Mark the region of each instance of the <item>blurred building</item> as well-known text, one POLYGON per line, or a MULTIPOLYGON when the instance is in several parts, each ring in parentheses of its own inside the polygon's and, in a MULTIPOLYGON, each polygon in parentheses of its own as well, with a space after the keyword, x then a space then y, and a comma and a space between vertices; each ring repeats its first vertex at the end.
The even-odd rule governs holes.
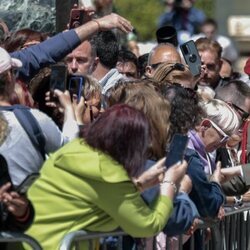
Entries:
POLYGON ((250 6, 249 1, 243 0, 215 0, 215 16, 218 22, 219 29, 219 33, 230 36, 233 38, 239 51, 243 55, 250 55, 250 6))

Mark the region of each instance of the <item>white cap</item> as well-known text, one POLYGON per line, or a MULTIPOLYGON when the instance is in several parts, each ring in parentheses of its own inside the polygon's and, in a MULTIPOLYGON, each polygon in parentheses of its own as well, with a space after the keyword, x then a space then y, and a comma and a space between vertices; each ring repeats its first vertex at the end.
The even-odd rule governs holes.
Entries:
POLYGON ((8 52, 4 49, 0 47, 0 74, 10 69, 11 68, 18 68, 22 67, 22 62, 20 60, 13 58, 11 58, 8 52))

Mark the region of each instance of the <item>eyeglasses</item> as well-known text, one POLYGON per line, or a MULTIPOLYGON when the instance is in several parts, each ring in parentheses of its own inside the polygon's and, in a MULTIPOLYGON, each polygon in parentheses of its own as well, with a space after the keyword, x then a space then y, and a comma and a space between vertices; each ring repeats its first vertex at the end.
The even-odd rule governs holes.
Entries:
POLYGON ((222 77, 219 84, 221 85, 219 86, 223 86, 227 85, 232 78, 230 77, 222 77))
POLYGON ((242 121, 244 122, 249 118, 250 114, 242 109, 236 105, 232 103, 228 102, 228 103, 232 108, 233 106, 233 108, 240 116, 242 121))
POLYGON ((230 137, 231 136, 229 136, 215 123, 211 120, 209 120, 212 125, 217 131, 221 136, 222 136, 224 137, 220 140, 220 144, 222 144, 226 142, 227 142, 230 137))
POLYGON ((100 112, 101 107, 101 103, 99 102, 97 105, 93 104, 89 105, 85 100, 85 107, 86 109, 89 108, 89 112, 90 120, 91 124, 93 122, 100 112), (95 111, 93 109, 94 107, 95 111))

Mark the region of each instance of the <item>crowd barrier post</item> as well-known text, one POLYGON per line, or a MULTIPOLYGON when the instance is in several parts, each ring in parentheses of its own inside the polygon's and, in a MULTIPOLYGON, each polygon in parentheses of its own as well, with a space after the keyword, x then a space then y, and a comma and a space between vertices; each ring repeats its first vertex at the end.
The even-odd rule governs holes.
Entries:
POLYGON ((11 242, 14 243, 24 242, 28 244, 34 250, 42 250, 42 248, 38 242, 33 238, 27 235, 22 233, 14 232, 1 231, 0 234, 0 242, 11 243, 11 242))

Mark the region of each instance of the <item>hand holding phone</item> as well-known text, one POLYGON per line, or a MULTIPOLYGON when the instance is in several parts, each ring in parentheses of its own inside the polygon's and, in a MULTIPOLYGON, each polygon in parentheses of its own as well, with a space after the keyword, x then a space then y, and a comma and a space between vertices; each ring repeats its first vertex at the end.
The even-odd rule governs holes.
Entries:
POLYGON ((53 65, 51 66, 50 85, 50 101, 54 101, 54 102, 58 101, 56 97, 54 95, 54 90, 57 89, 58 89, 63 92, 66 90, 67 78, 67 69, 66 65, 62 65, 56 64, 58 65, 53 65))
POLYGON ((82 95, 82 92, 84 88, 84 85, 85 81, 84 76, 71 76, 69 79, 69 87, 68 89, 70 93, 72 99, 73 95, 76 95, 77 97, 77 102, 79 102, 82 95))
POLYGON ((76 4, 71 10, 70 15, 69 27, 70 29, 78 27, 87 22, 91 20, 90 16, 88 14, 85 9, 78 8, 76 4))
POLYGON ((165 166, 168 168, 172 166, 178 162, 182 162, 184 158, 184 156, 188 141, 188 136, 180 134, 174 134, 168 151, 166 157, 165 166))
POLYGON ((61 65, 57 64, 59 65, 52 65, 51 67, 50 84, 50 90, 58 89, 62 91, 63 93, 66 89, 67 75, 67 69, 66 65, 61 65))
POLYGON ((191 72, 193 76, 195 76, 200 75, 201 71, 201 59, 195 44, 193 40, 191 40, 181 45, 180 48, 186 63, 188 65, 191 72))
POLYGON ((15 187, 14 190, 15 191, 20 194, 25 194, 28 190, 29 188, 35 181, 40 175, 39 173, 33 173, 29 175, 28 175, 19 186, 15 187))

